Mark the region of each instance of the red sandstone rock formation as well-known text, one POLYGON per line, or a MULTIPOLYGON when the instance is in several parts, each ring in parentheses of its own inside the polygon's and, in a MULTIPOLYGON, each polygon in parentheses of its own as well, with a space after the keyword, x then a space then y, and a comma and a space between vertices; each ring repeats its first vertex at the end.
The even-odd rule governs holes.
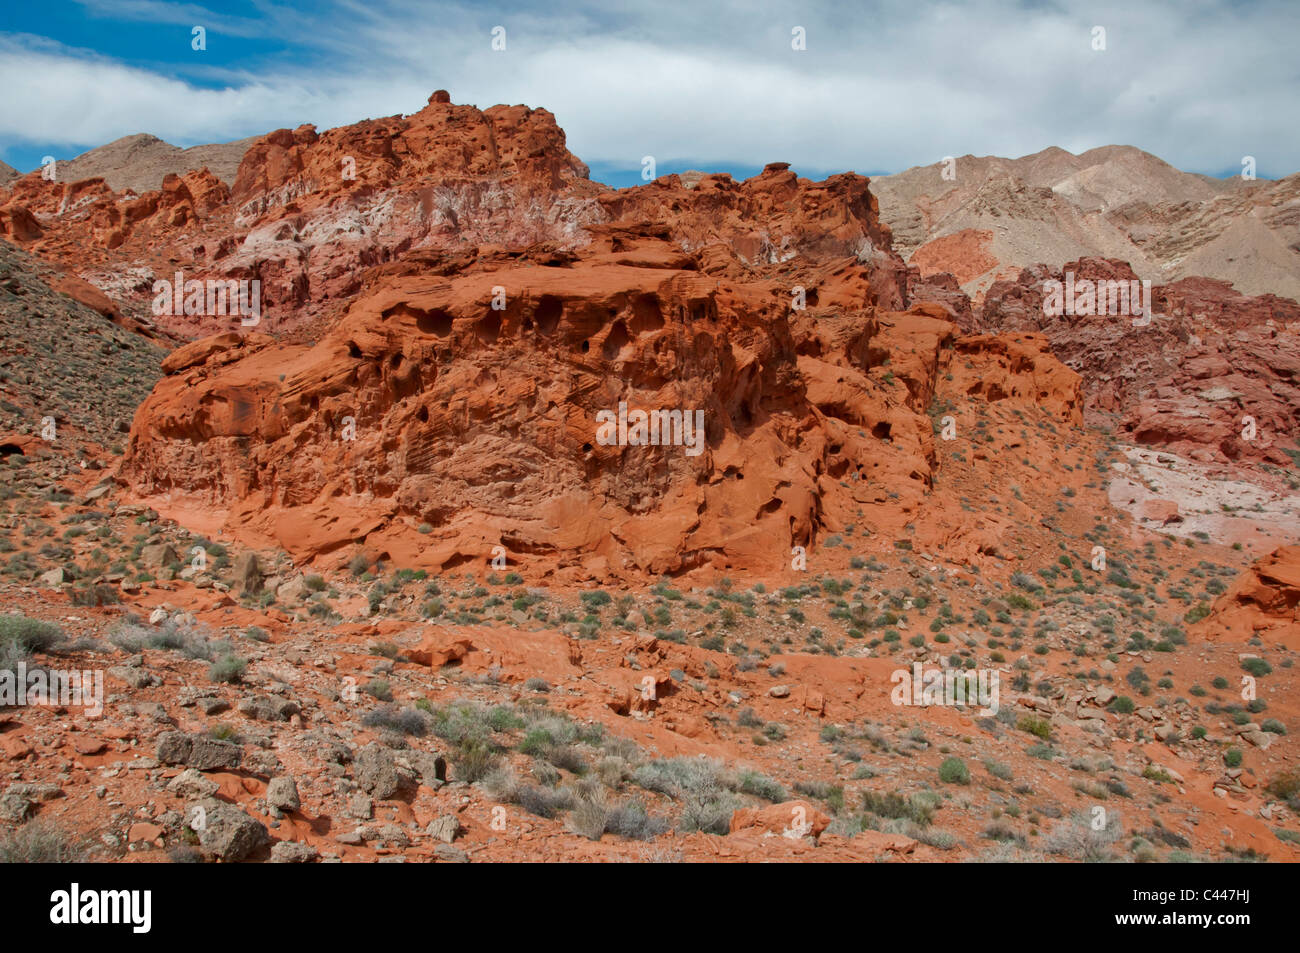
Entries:
POLYGON ((1019 401, 1066 422, 1079 423, 1078 381, 1035 336, 960 339, 937 305, 927 313, 875 312, 869 267, 849 257, 800 278, 815 292, 816 308, 792 313, 786 281, 727 276, 744 265, 715 247, 687 255, 656 226, 592 228, 596 239, 576 261, 539 263, 507 252, 483 257, 451 276, 428 273, 419 259, 384 268, 316 345, 277 346, 264 336, 231 334, 194 343, 166 360, 166 377, 137 414, 121 476, 146 496, 170 495, 178 505, 214 510, 235 534, 274 541, 304 560, 330 555, 343 562, 359 547, 407 565, 443 569, 490 558, 494 551, 578 578, 673 573, 701 566, 774 572, 789 562, 791 551, 864 506, 891 507, 900 492, 923 496, 934 475, 933 425, 926 412, 943 377, 970 399, 1019 401), (696 455, 681 446, 609 446, 598 440, 599 413, 629 409, 704 411, 705 438, 696 455))

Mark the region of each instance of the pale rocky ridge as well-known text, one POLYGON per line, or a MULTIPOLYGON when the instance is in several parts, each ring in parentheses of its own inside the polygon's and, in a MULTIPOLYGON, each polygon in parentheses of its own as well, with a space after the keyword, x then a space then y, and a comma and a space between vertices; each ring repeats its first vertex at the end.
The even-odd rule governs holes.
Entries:
POLYGON ((1161 284, 1196 275, 1230 281, 1239 292, 1300 298, 1300 175, 1291 175, 1279 180, 1216 179, 1179 170, 1156 157, 1131 146, 1106 146, 1075 155, 1055 147, 1018 159, 966 156, 955 158, 955 180, 943 179, 943 162, 873 179, 872 188, 880 202, 882 220, 892 227, 898 252, 927 275, 947 271, 958 276, 964 290, 977 299, 995 281, 1014 277, 1020 268, 1041 262, 1055 267, 1082 257, 1117 258, 1128 262, 1139 274, 1161 284))
MULTIPOLYGON (((102 177, 111 188, 119 192, 130 190, 138 194, 159 189, 166 174, 180 174, 205 168, 227 185, 233 184, 239 164, 248 148, 261 137, 257 136, 225 143, 205 144, 182 148, 145 132, 120 138, 57 164, 58 177, 70 182, 102 177)), ((0 182, 5 179, 0 169, 0 182)))

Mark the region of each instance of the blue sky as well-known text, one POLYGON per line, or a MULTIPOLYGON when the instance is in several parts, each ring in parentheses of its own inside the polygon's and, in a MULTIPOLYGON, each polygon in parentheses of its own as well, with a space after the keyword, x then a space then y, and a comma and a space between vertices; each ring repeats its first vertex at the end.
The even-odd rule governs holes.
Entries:
POLYGON ((432 89, 445 88, 462 104, 526 103, 551 109, 595 178, 617 186, 638 183, 642 156, 653 155, 660 173, 695 168, 751 175, 769 161, 790 161, 801 174, 817 177, 836 171, 889 172, 965 154, 1020 156, 1055 144, 1074 152, 1112 143, 1137 145, 1184 169, 1216 175, 1237 173, 1244 155, 1255 156, 1261 177, 1279 177, 1300 169, 1300 56, 1300 4, 1290 0, 1079 3, 1013 0, 786 3, 739 0, 612 5, 605 0, 559 0, 547 3, 442 3, 411 0, 322 0, 313 4, 248 0, 208 4, 131 0, 6 1, 0 15, 0 158, 26 172, 48 155, 64 159, 120 136, 147 131, 182 146, 235 139, 309 121, 321 128, 421 109, 432 89), (206 29, 206 50, 191 48, 195 25, 206 29), (506 50, 492 50, 492 30, 505 27, 506 50), (791 49, 796 26, 806 35, 806 50, 791 49), (1105 30, 1105 49, 1094 49, 1097 26, 1105 30))

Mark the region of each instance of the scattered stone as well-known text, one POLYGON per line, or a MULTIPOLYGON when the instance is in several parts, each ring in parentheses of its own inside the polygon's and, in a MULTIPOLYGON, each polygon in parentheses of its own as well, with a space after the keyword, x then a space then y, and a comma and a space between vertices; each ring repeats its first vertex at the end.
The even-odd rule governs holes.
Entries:
POLYGON ((446 844, 452 843, 460 832, 460 821, 455 815, 448 814, 430 822, 426 829, 426 834, 446 844))
POLYGON ((255 554, 251 552, 245 552, 236 558, 233 568, 232 590, 238 594, 255 595, 261 592, 263 577, 258 560, 255 554))
POLYGON ((293 778, 286 776, 271 778, 267 788, 266 798, 269 805, 279 810, 287 812, 300 810, 300 801, 296 783, 293 778))
POLYGON ((197 825, 196 831, 203 849, 226 861, 244 860, 265 846, 270 840, 267 828, 238 808, 214 798, 207 798, 187 807, 186 815, 193 829, 197 825), (201 813, 195 808, 202 808, 201 813))
POLYGON ((35 805, 31 800, 21 795, 7 793, 0 796, 0 819, 16 824, 21 823, 34 811, 35 805))
POLYGON ((239 767, 243 756, 242 747, 231 742, 212 738, 201 735, 190 735, 180 732, 164 732, 158 739, 157 758, 165 764, 181 764, 201 770, 232 769, 239 767))
POLYGON ((220 697, 207 697, 198 699, 195 703, 198 708, 206 715, 211 716, 224 712, 230 709, 229 703, 220 697))
POLYGON ((194 768, 188 768, 168 782, 167 789, 171 793, 188 800, 205 798, 214 795, 219 788, 219 784, 203 776, 201 772, 194 768))
POLYGON ((439 862, 450 863, 470 863, 470 856, 463 850, 447 844, 439 843, 434 846, 434 853, 439 862))
POLYGON ((378 800, 392 799, 405 785, 406 780, 398 770, 392 753, 387 749, 375 743, 367 745, 357 753, 354 764, 354 774, 358 784, 368 793, 378 800))
POLYGON ((271 863, 307 863, 316 860, 319 856, 319 851, 311 845, 294 841, 279 841, 272 846, 270 858, 271 863))
POLYGON ((245 697, 238 702, 236 708, 242 714, 255 720, 270 721, 287 721, 293 714, 298 714, 301 710, 298 704, 290 700, 269 696, 258 695, 245 697))

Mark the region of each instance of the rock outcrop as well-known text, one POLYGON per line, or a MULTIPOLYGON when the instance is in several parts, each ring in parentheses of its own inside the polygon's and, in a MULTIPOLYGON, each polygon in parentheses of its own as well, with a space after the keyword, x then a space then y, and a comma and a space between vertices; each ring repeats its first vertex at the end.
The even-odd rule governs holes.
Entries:
POLYGON ((451 278, 429 273, 417 259, 385 268, 316 346, 274 344, 264 336, 231 334, 197 343, 168 357, 165 378, 137 413, 121 476, 144 496, 170 495, 222 513, 232 532, 262 534, 304 561, 331 554, 344 561, 359 547, 404 565, 441 569, 490 558, 499 546, 513 562, 538 561, 587 576, 675 573, 701 566, 774 570, 836 520, 902 492, 925 494, 934 468, 933 430, 926 410, 951 363, 955 388, 983 400, 1017 399, 1063 421, 1079 422, 1078 378, 1051 358, 1041 337, 960 339, 953 324, 927 313, 878 312, 870 306, 870 268, 850 258, 823 274, 819 290, 836 307, 792 315, 784 283, 708 276, 715 253, 685 254, 655 225, 604 228, 582 258, 559 265, 526 253, 485 256, 451 278), (610 442, 601 420, 663 410, 683 421, 660 445, 610 442))
POLYGON ((1210 613, 1200 625, 1200 631, 1206 639, 1244 642, 1257 636, 1279 643, 1293 651, 1300 649, 1300 546, 1289 545, 1280 547, 1250 567, 1215 601, 1210 613))
POLYGON ((1076 281, 1132 281, 1139 277, 1125 262, 1111 259, 1081 259, 1055 271, 1041 264, 1022 270, 1017 280, 995 283, 968 327, 986 331, 1030 330, 1044 333, 1051 342, 1052 352, 1081 375, 1091 422, 1116 425, 1119 433, 1135 443, 1162 447, 1206 463, 1259 462, 1288 465, 1300 424, 1300 304, 1272 295, 1252 297, 1237 293, 1224 282, 1195 277, 1152 288, 1153 316, 1150 324, 1136 326, 1126 315, 1048 316, 1044 310, 1044 283, 1073 273, 1076 281))

